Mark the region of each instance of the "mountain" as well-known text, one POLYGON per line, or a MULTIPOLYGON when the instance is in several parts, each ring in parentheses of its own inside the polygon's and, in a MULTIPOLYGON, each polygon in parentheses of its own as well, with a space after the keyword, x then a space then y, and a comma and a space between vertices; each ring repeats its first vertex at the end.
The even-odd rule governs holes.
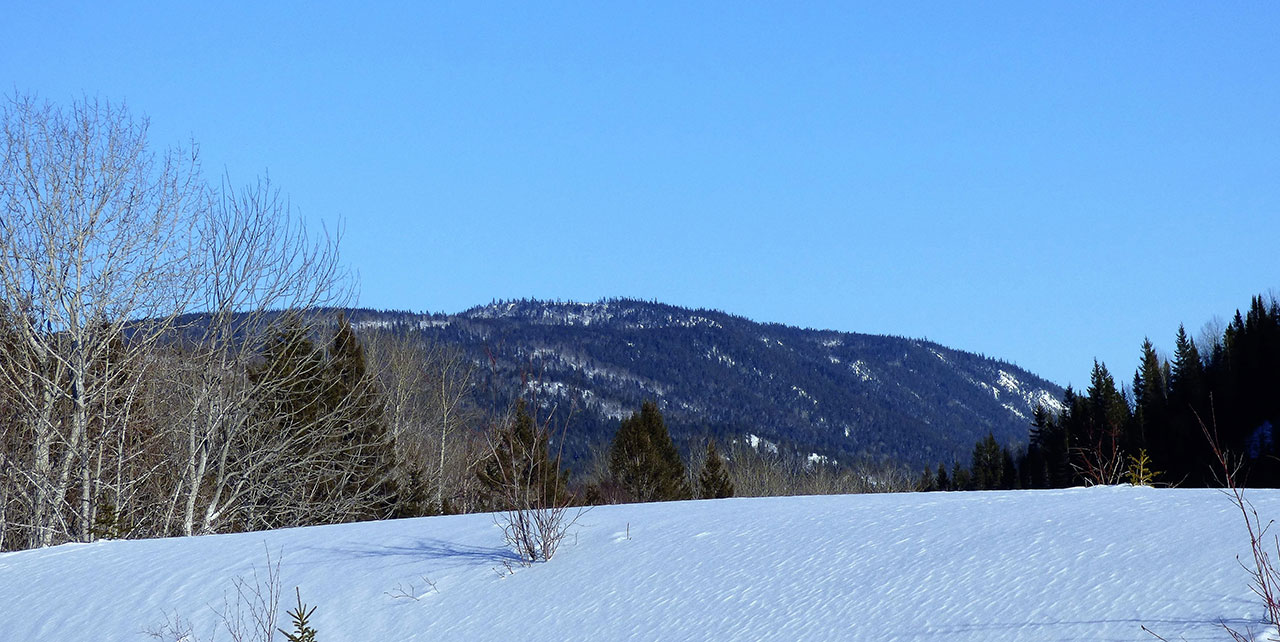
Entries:
MULTIPOLYGON (((15 641, 227 641, 222 619, 265 612, 253 598, 271 595, 269 577, 278 578, 277 627, 292 628, 283 613, 300 599, 315 609, 311 621, 320 642, 578 640, 930 641, 1151 640, 1143 625, 1167 640, 1231 640, 1222 624, 1272 640, 1261 599, 1250 591, 1250 576, 1235 561, 1251 559, 1248 535, 1236 507, 1218 490, 1119 487, 1042 490, 751 498, 602 506, 581 515, 553 559, 522 568, 515 560, 491 514, 419 518, 198 537, 94 542, 0 554, 0 639, 15 641)), ((1280 513, 1280 490, 1256 490, 1249 499, 1265 519, 1280 513)))
POLYGON ((1056 409, 1063 389, 1012 364, 921 340, 764 324, 722 312, 615 298, 590 304, 528 300, 497 302, 453 315, 427 315, 359 310, 349 313, 356 328, 395 326, 459 348, 483 367, 482 393, 505 403, 522 391, 545 408, 573 409, 565 445, 571 459, 585 456, 590 445, 610 439, 620 419, 638 409, 644 399, 658 401, 676 442, 686 448, 699 439, 740 440, 819 461, 846 462, 862 458, 897 461, 917 468, 958 459, 967 462, 975 441, 991 432, 1002 442, 1024 442, 1035 405, 1056 409))

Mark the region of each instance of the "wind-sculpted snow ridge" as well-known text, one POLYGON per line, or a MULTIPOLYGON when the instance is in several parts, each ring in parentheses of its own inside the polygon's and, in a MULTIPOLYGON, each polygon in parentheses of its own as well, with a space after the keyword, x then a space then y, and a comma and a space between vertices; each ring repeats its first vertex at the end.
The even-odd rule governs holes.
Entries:
MULTIPOLYGON (((1143 625, 1171 640, 1226 640, 1222 620, 1243 631, 1263 613, 1235 556, 1248 554, 1248 539, 1235 508, 1219 491, 1103 487, 1087 489, 741 499, 601 507, 585 513, 554 559, 509 573, 500 532, 490 515, 454 516, 180 539, 104 542, 0 555, 0 640, 151 640, 143 631, 175 613, 190 619, 205 641, 235 577, 263 570, 268 550, 280 559, 285 596, 299 586, 304 601, 317 607, 312 620, 322 642, 574 640, 973 640, 1151 640, 1143 625)), ((1280 515, 1280 490, 1256 490, 1248 495, 1263 516, 1280 515)))

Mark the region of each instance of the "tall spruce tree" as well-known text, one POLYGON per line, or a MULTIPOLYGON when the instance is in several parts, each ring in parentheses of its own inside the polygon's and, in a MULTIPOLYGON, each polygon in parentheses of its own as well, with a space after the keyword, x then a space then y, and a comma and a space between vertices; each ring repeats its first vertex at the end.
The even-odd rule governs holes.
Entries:
POLYGON ((714 441, 708 443, 703 467, 698 478, 698 499, 715 499, 732 497, 735 492, 723 459, 716 450, 714 441))
POLYGON ((973 488, 977 490, 987 490, 999 488, 1002 477, 1002 461, 1001 450, 992 433, 989 432, 987 436, 977 441, 972 454, 972 459, 970 471, 973 488))
MULTIPOLYGON (((1149 339, 1143 339, 1140 364, 1134 375, 1133 388, 1134 400, 1133 427, 1132 431, 1146 446, 1155 464, 1164 467, 1175 458, 1176 447, 1168 425, 1168 385, 1164 375, 1165 369, 1149 339)), ((1136 454, 1141 447, 1130 449, 1130 454, 1136 454)))
POLYGON ((692 498, 692 493, 685 478, 685 468, 671 439, 660 411, 654 402, 645 401, 640 410, 621 422, 610 449, 609 474, 634 500, 641 502, 678 500, 692 498))
POLYGON ((286 322, 265 349, 262 361, 247 373, 262 398, 258 400, 252 431, 246 431, 245 444, 235 450, 248 458, 234 468, 252 471, 245 483, 255 488, 242 509, 246 514, 245 529, 341 522, 389 517, 395 505, 395 488, 391 479, 392 447, 382 421, 382 403, 366 369, 363 353, 349 324, 341 318, 327 352, 316 345, 302 325, 286 322), (286 448, 291 456, 279 467, 261 467, 251 460, 261 447, 286 448))
POLYGON ((560 470, 558 457, 552 457, 549 450, 550 433, 538 424, 528 410, 526 402, 522 399, 517 402, 513 419, 498 431, 488 455, 477 470, 477 476, 480 486, 482 504, 493 510, 502 510, 528 508, 545 508, 562 504, 568 499, 566 475, 560 470))
POLYGON ((1089 397, 1076 393, 1069 384, 1063 395, 1063 408, 1058 417, 1057 426, 1066 445, 1064 454, 1066 464, 1063 469, 1066 481, 1054 484, 1055 488, 1086 484, 1086 478, 1081 473, 1081 457, 1092 451, 1089 404, 1089 397))
POLYGON ((1001 458, 1001 469, 1000 480, 998 488, 1003 490, 1016 489, 1019 485, 1019 473, 1014 455, 1007 445, 1000 448, 1001 458))
POLYGON ((345 316, 340 315, 329 349, 328 379, 324 397, 324 405, 330 420, 336 424, 331 437, 336 455, 335 473, 330 492, 337 497, 358 498, 363 506, 357 511, 359 516, 366 519, 385 518, 391 514, 397 503, 397 490, 392 472, 394 465, 394 449, 386 424, 383 401, 373 378, 368 371, 363 348, 345 316))
POLYGON ((237 529, 248 530, 314 524, 323 501, 314 458, 323 437, 315 427, 324 414, 321 401, 324 393, 325 364, 323 355, 302 327, 292 322, 276 329, 265 349, 262 360, 247 372, 257 397, 250 427, 239 435, 239 442, 230 451, 228 469, 243 475, 240 486, 248 489, 231 519, 237 529), (263 467, 256 462, 263 447, 286 452, 277 466, 263 467))
POLYGON ((1212 480, 1209 458, 1203 443, 1201 421, 1211 424, 1215 422, 1207 411, 1208 392, 1205 387, 1205 375, 1202 361, 1197 347, 1187 334, 1184 326, 1180 325, 1175 338, 1175 349, 1169 381, 1169 430, 1174 445, 1174 456, 1166 463, 1156 462, 1164 466, 1171 479, 1183 479, 1186 485, 1203 486, 1212 480))
POLYGON ((1070 415, 1078 430, 1072 432, 1072 463, 1083 483, 1117 483, 1124 466, 1126 444, 1132 444, 1143 447, 1128 431, 1133 428, 1127 399, 1117 388, 1113 378, 1105 365, 1095 359, 1087 395, 1072 409, 1070 415))
MULTIPOLYGON (((1042 462, 1041 467, 1032 467, 1030 475, 1034 487, 1057 488, 1067 487, 1071 484, 1073 475, 1070 465, 1068 439, 1067 434, 1060 417, 1056 417, 1040 404, 1033 412, 1033 423, 1030 436, 1029 454, 1034 451, 1042 462)), ((1064 407, 1069 408, 1075 401, 1075 392, 1068 386, 1063 399, 1064 407)))
POLYGON ((953 462, 950 478, 950 485, 953 490, 962 491, 973 490, 972 478, 970 471, 960 466, 959 462, 953 462))

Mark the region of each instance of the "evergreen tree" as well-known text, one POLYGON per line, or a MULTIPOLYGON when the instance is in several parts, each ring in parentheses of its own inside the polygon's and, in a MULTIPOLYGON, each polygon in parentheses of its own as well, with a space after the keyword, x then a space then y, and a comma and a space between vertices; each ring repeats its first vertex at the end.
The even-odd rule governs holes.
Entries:
POLYGON ((1057 466, 1056 457, 1052 457, 1046 448, 1046 458, 1050 465, 1051 487, 1059 488, 1084 484, 1084 479, 1077 471, 1077 457, 1088 447, 1088 432, 1086 428, 1088 415, 1087 398, 1076 393, 1069 384, 1063 395, 1063 407, 1057 418, 1055 428, 1062 440, 1061 465, 1057 466))
POLYGON ((961 491, 973 490, 972 478, 969 470, 960 466, 959 462, 953 462, 951 477, 951 485, 954 490, 961 491))
POLYGON ((917 482, 916 486, 916 490, 920 492, 928 492, 938 490, 936 484, 932 469, 930 467, 926 466, 922 472, 920 478, 917 482))
POLYGON ((310 609, 301 601, 299 589, 295 589, 298 601, 295 609, 286 612, 291 618, 294 628, 293 632, 277 629, 283 634, 288 642, 316 642, 316 629, 310 625, 309 621, 316 608, 314 605, 310 609))
MULTIPOLYGON (((1168 385, 1164 374, 1165 366, 1157 356, 1152 342, 1145 338, 1142 346, 1140 364, 1134 375, 1133 389, 1134 397, 1133 428, 1131 432, 1137 435, 1140 441, 1146 444, 1154 460, 1162 465, 1175 458, 1178 446, 1170 433, 1168 423, 1168 385)), ((1142 449, 1139 445, 1129 447, 1131 455, 1142 449)))
POLYGON ((374 519, 390 516, 397 502, 397 489, 392 472, 394 461, 393 443, 386 428, 384 406, 377 387, 368 371, 363 349, 346 317, 341 315, 329 348, 328 379, 324 397, 324 407, 336 429, 332 431, 334 451, 339 455, 330 492, 338 497, 364 498, 360 517, 374 519))
POLYGON ((1184 404, 1195 410, 1199 410, 1199 403, 1204 393, 1204 377, 1203 364, 1197 347, 1187 334, 1184 326, 1180 325, 1175 340, 1175 353, 1173 362, 1172 377, 1169 383, 1171 402, 1175 403, 1175 410, 1181 412, 1184 404))
POLYGON ((999 484, 998 488, 1005 490, 1016 489, 1019 485, 1019 481, 1017 465, 1013 454, 1007 446, 1003 446, 1000 451, 1001 455, 1001 471, 999 484))
POLYGON ((713 442, 709 442, 703 467, 698 480, 698 498, 703 499, 731 498, 734 494, 734 489, 723 460, 717 451, 713 442))
MULTIPOLYGON (((1058 484, 1066 485, 1069 480, 1067 450, 1064 436, 1054 416, 1040 403, 1033 411, 1032 422, 1025 459, 1019 469, 1022 476, 1022 485, 1027 488, 1046 488, 1059 487, 1058 484)), ((1068 394, 1075 395, 1068 387, 1068 394)))
POLYGON ((641 502, 689 499, 692 495, 685 478, 684 466, 666 428, 663 418, 655 403, 646 400, 639 411, 622 421, 616 434, 610 451, 609 472, 613 479, 635 500, 641 502))
POLYGON ((942 464, 939 464, 937 470, 936 477, 936 486, 939 491, 947 491, 952 490, 951 483, 945 468, 942 464))
POLYGON ((1091 431, 1098 441, 1114 441, 1115 448, 1122 449, 1130 445, 1137 447, 1143 445, 1133 436, 1126 434, 1131 422, 1128 402, 1116 385, 1114 379, 1104 364, 1095 360, 1088 391, 1091 431))
POLYGON ((1132 427, 1128 403, 1125 397, 1118 389, 1106 366, 1095 359, 1086 396, 1073 398, 1071 407, 1064 411, 1062 422, 1068 429, 1071 467, 1077 472, 1076 483, 1116 483, 1124 465, 1124 443, 1137 443, 1127 431, 1132 427))
POLYGON ((278 328, 265 348, 262 361, 248 371, 248 376, 258 396, 249 428, 240 435, 240 441, 230 453, 232 470, 246 471, 243 486, 253 490, 240 503, 236 528, 248 530, 319 523, 320 518, 333 512, 320 509, 326 499, 320 489, 324 483, 314 457, 321 449, 324 436, 318 428, 323 412, 325 367, 323 355, 300 326, 290 323, 278 328), (256 459, 262 448, 282 449, 289 453, 284 465, 267 468, 256 465, 256 459), (287 510, 292 516, 284 517, 287 510))
POLYGON ((1209 465, 1209 459, 1202 436, 1201 421, 1213 423, 1207 411, 1207 395, 1203 365, 1197 348, 1187 335, 1184 326, 1180 325, 1175 340, 1175 350, 1169 382, 1169 431, 1173 444, 1173 457, 1166 462, 1156 462, 1166 466, 1170 479, 1184 479, 1187 486, 1203 486, 1212 480, 1209 465))
POLYGON ((392 517, 396 519, 436 515, 445 512, 432 501, 430 489, 422 466, 415 462, 401 464, 403 471, 403 479, 396 484, 397 491, 395 505, 392 512, 392 517))
POLYGON ((1018 485, 1022 488, 1033 489, 1048 488, 1047 470, 1044 456, 1038 444, 1032 442, 1020 456, 1017 463, 1018 479, 1018 485))
POLYGON ((563 504, 568 499, 566 475, 559 469, 559 459, 549 456, 549 432, 539 427, 528 411, 525 401, 521 399, 517 403, 513 420, 499 430, 489 455, 476 472, 480 484, 482 504, 493 510, 505 510, 515 508, 540 508, 563 504))
POLYGON ((988 490, 998 488, 1002 477, 1001 467, 1002 463, 1000 447, 993 435, 990 431, 987 436, 975 443, 970 471, 973 488, 977 490, 988 490))

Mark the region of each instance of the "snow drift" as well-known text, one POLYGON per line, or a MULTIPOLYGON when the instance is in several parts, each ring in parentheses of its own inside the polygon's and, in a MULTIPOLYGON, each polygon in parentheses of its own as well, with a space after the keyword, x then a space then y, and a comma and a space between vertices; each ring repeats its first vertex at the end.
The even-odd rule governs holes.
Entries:
MULTIPOLYGON (((380 642, 392 640, 1151 640, 1142 624, 1169 639, 1228 639, 1218 623, 1258 630, 1262 611, 1235 556, 1248 554, 1248 541, 1236 507, 1219 491, 1104 487, 1087 489, 738 499, 600 507, 584 513, 553 561, 507 572, 505 562, 514 562, 491 515, 452 516, 189 538, 76 544, 0 555, 0 639, 16 641, 140 640, 174 613, 190 619, 200 640, 230 638, 215 628, 234 579, 265 570, 267 550, 281 561, 281 622, 296 585, 307 603, 318 606, 312 620, 322 642, 380 642)), ((1263 516, 1280 515, 1280 491, 1258 490, 1248 495, 1263 516)))

